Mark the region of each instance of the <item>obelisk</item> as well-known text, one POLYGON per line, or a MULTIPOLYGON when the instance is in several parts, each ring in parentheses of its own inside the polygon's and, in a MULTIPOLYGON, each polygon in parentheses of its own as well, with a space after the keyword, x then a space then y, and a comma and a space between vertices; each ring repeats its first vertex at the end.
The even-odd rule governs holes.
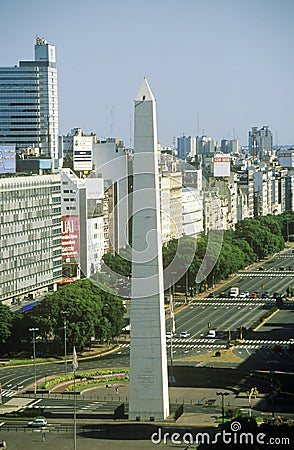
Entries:
POLYGON ((169 414, 168 378, 167 365, 164 301, 164 292, 160 219, 160 205, 157 140, 156 104, 155 98, 145 78, 135 100, 134 125, 134 171, 133 194, 132 239, 132 273, 130 318, 131 328, 129 404, 129 420, 164 420, 169 414))

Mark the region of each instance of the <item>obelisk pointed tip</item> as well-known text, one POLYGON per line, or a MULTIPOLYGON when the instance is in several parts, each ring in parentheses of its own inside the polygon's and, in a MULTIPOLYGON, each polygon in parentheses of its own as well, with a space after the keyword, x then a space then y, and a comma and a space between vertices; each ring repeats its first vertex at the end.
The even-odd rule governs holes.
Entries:
POLYGON ((155 100, 155 98, 153 94, 146 78, 145 76, 144 79, 141 85, 137 95, 135 101, 142 101, 146 100, 153 101, 155 100))

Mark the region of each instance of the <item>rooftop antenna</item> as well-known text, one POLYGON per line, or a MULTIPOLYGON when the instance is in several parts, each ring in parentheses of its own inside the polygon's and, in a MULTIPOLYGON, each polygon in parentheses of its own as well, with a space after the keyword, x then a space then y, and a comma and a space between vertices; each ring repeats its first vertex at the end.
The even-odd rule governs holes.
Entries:
POLYGON ((132 142, 133 128, 132 117, 132 113, 130 113, 130 148, 132 148, 132 142))
POLYGON ((114 123, 114 104, 111 109, 111 120, 110 133, 110 137, 113 137, 114 123))

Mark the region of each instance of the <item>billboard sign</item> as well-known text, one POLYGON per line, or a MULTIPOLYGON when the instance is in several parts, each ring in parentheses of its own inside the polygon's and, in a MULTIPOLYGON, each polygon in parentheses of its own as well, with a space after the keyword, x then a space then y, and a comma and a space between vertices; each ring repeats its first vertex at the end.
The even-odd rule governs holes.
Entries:
POLYGON ((290 149, 288 150, 280 150, 278 153, 278 158, 280 166, 284 168, 293 168, 294 166, 294 150, 290 149))
POLYGON ((73 155, 74 165, 74 170, 79 171, 92 171, 92 156, 93 138, 88 136, 74 136, 74 151, 73 155))
POLYGON ((15 173, 16 171, 16 158, 15 145, 0 145, 0 173, 15 173))
POLYGON ((62 259, 74 258, 78 258, 80 255, 80 235, 79 220, 79 216, 62 216, 62 259))
POLYGON ((230 175, 230 164, 231 160, 230 156, 226 156, 222 154, 218 154, 213 158, 214 168, 214 172, 213 176, 216 177, 229 177, 230 175))

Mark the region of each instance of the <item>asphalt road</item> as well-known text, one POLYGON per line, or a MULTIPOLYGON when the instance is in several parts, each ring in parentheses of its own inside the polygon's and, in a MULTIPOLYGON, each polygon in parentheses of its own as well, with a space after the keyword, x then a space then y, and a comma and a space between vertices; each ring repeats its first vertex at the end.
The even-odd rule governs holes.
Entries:
MULTIPOLYGON (((221 298, 196 299, 186 308, 179 311, 176 315, 176 336, 172 337, 173 353, 177 356, 185 356, 192 352, 205 353, 210 350, 220 349, 226 346, 229 330, 233 337, 238 337, 238 330, 240 326, 248 328, 251 323, 263 315, 265 310, 274 304, 273 299, 221 298), (219 331, 216 339, 207 339, 208 324, 219 331), (188 338, 180 338, 179 334, 186 330, 189 334, 188 338)), ((228 292, 230 286, 239 286, 241 291, 257 291, 261 293, 260 286, 272 292, 279 290, 282 294, 292 281, 291 273, 288 269, 294 265, 294 253, 290 250, 286 250, 272 259, 264 261, 242 272, 241 276, 235 278, 215 291, 216 295, 222 291, 228 292), (285 270, 280 271, 281 264, 285 270), (264 270, 257 269, 261 265, 264 270)), ((289 326, 293 321, 293 314, 291 310, 286 314, 279 313, 278 317, 282 317, 278 327, 276 324, 263 326, 261 330, 267 334, 263 336, 257 336, 256 342, 245 342, 241 347, 236 349, 242 357, 249 357, 258 349, 264 349, 265 353, 274 346, 281 345, 284 353, 288 343, 289 338, 293 337, 293 327, 289 326)), ((33 366, 28 366, 0 369, 0 381, 3 387, 3 395, 4 401, 17 393, 17 389, 31 385, 34 379, 33 366)), ((125 367, 129 366, 129 343, 122 344, 119 351, 106 356, 85 361, 79 360, 79 369, 84 370, 92 368, 125 367)), ((37 379, 48 377, 53 374, 61 374, 65 371, 63 364, 57 363, 37 365, 37 379)), ((167 330, 170 330, 170 320, 167 318, 167 330)), ((246 330, 244 336, 246 340, 246 330)))
POLYGON ((274 292, 279 292, 284 295, 288 286, 293 283, 294 271, 294 253, 292 253, 292 249, 287 249, 269 259, 263 260, 243 271, 240 271, 237 277, 230 281, 223 287, 218 288, 214 292, 218 295, 222 292, 229 293, 230 287, 235 286, 240 287, 240 292, 244 291, 257 292, 261 295, 265 290, 269 290, 271 294, 274 292), (280 269, 281 266, 285 268, 282 272, 280 269), (264 270, 258 270, 261 266, 264 270))

